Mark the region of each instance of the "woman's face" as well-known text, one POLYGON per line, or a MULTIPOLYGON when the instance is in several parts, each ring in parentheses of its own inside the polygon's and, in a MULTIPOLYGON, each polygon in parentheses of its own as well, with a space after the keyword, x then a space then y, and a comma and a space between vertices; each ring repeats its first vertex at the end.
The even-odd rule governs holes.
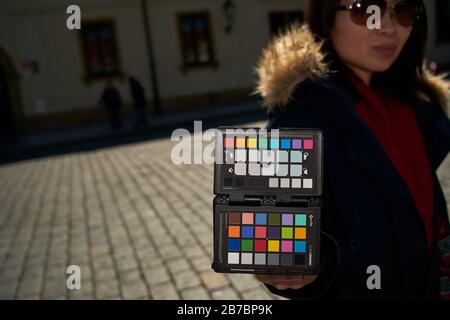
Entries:
MULTIPOLYGON (((400 25, 396 20, 394 10, 387 9, 385 14, 381 19, 381 29, 370 30, 366 25, 358 25, 353 22, 351 18, 351 14, 349 10, 340 10, 336 12, 336 17, 334 25, 331 32, 331 40, 338 55, 343 62, 357 75, 369 85, 371 75, 375 72, 383 72, 389 69, 399 56, 411 33, 413 26, 407 27, 400 25)), ((340 3, 345 4, 352 3, 352 0, 341 0, 340 3)), ((388 3, 392 5, 395 1, 389 0, 388 3)))

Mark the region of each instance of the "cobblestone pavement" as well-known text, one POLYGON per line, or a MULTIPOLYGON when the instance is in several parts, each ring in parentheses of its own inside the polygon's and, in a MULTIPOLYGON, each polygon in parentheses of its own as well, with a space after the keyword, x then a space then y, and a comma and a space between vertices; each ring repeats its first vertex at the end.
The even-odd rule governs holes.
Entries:
MULTIPOLYGON (((209 165, 192 165, 176 166, 169 160, 173 143, 168 138, 143 143, 8 164, 0 167, 0 299, 213 299, 277 299, 250 275, 226 275, 213 273, 209 267, 212 248, 212 199, 213 167, 209 165), (81 267, 81 290, 69 291, 66 287, 66 267, 73 264, 81 267)), ((449 160, 439 170, 447 199, 450 198, 449 160)))
POLYGON ((212 245, 212 165, 191 165, 175 166, 170 160, 171 149, 174 144, 169 138, 138 144, 21 162, 0 167, 0 291, 0 298, 5 299, 191 299, 276 299, 251 275, 226 275, 213 273, 210 269, 212 245), (81 290, 68 290, 66 286, 66 267, 73 264, 81 267, 81 290))

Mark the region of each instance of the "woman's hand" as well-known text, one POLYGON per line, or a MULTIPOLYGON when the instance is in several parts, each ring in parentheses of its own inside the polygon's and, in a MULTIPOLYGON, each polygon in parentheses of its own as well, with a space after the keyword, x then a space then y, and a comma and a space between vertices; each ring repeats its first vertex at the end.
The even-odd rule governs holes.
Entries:
POLYGON ((312 276, 290 275, 258 275, 260 274, 254 276, 260 281, 266 284, 274 286, 277 290, 296 289, 300 289, 309 284, 313 282, 318 276, 312 276))

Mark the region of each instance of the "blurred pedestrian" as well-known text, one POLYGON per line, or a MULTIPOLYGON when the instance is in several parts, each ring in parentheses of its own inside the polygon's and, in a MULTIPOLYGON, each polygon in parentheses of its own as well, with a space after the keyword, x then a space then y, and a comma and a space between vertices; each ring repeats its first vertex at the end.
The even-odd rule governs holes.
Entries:
POLYGON ((148 126, 146 115, 146 110, 145 112, 146 105, 145 92, 143 87, 139 81, 133 76, 128 77, 131 96, 133 101, 134 111, 133 128, 144 127, 148 126))
POLYGON ((112 130, 114 130, 122 128, 122 122, 120 118, 120 110, 122 106, 122 100, 119 92, 113 84, 111 80, 108 80, 104 89, 101 97, 100 102, 108 113, 110 114, 110 126, 112 130))

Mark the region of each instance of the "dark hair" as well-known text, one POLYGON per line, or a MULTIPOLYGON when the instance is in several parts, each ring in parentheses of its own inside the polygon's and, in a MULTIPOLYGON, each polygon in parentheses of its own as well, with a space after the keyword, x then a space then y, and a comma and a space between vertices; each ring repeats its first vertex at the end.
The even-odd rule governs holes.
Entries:
MULTIPOLYGON (((416 100, 418 91, 424 75, 424 64, 426 49, 427 36, 428 32, 426 11, 422 0, 409 0, 415 1, 421 6, 422 12, 419 20, 414 24, 412 32, 399 57, 389 69, 382 73, 374 74, 373 81, 380 84, 385 87, 389 88, 391 92, 399 98, 411 103, 416 100)), ((335 21, 336 11, 335 6, 341 2, 338 0, 309 0, 306 22, 312 32, 318 39, 324 41, 323 49, 326 54, 330 69, 336 71, 334 75, 349 89, 353 87, 349 83, 343 75, 350 70, 342 63, 334 48, 330 38, 330 34, 335 21)), ((357 95, 352 89, 351 92, 353 96, 357 95)))

